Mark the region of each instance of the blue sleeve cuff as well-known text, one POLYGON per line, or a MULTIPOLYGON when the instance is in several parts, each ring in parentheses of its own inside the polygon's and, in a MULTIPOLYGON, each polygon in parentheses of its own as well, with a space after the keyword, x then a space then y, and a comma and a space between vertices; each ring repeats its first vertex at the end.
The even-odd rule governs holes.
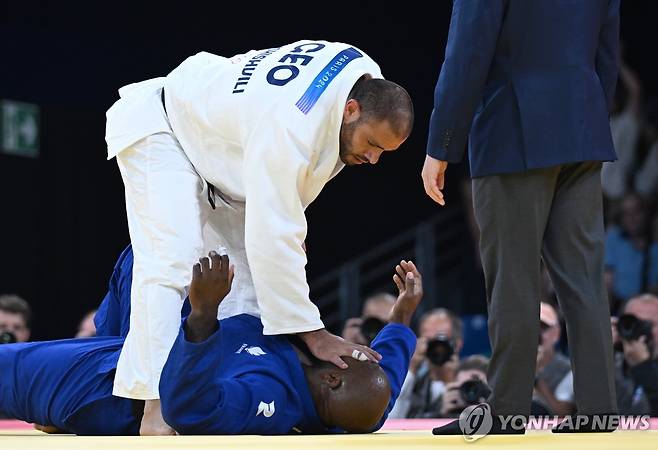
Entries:
POLYGON ((181 320, 181 324, 177 340, 185 347, 189 349, 198 348, 204 348, 209 345, 217 345, 215 344, 220 338, 220 324, 217 319, 217 327, 215 331, 205 340, 201 342, 197 343, 192 342, 187 339, 185 332, 185 327, 187 320, 187 316, 181 320))

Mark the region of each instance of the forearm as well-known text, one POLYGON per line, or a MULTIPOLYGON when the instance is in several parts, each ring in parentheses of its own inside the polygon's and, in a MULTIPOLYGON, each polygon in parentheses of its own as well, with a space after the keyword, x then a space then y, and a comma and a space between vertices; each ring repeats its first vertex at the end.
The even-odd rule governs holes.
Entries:
POLYGON ((411 320, 415 312, 415 308, 412 310, 406 310, 402 308, 395 305, 389 317, 389 323, 396 323, 402 325, 406 327, 410 327, 411 320))
POLYGON ((217 316, 217 311, 206 313, 194 310, 192 310, 184 325, 185 336, 186 340, 192 343, 200 343, 205 341, 214 333, 219 329, 219 323, 216 318, 217 316))
POLYGON ((312 331, 324 328, 319 311, 310 299, 310 291, 306 277, 307 256, 302 247, 307 231, 307 225, 298 185, 303 182, 303 176, 306 172, 307 166, 293 159, 286 171, 280 173, 274 168, 264 170, 262 161, 252 161, 259 170, 245 172, 245 184, 249 200, 246 205, 245 222, 245 248, 256 293, 265 335, 288 334, 312 331))
POLYGON ((306 258, 301 248, 301 239, 286 236, 272 230, 265 231, 258 225, 248 220, 246 231, 246 249, 259 307, 265 335, 288 334, 315 331, 324 328, 318 308, 311 302, 305 270, 306 258))

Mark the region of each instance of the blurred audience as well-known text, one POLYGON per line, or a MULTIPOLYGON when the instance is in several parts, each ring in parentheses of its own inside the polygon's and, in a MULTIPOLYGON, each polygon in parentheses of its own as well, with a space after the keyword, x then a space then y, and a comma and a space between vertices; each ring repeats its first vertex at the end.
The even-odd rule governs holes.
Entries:
POLYGON ((642 86, 636 73, 622 60, 620 64, 619 80, 615 94, 613 108, 610 123, 613 141, 617 155, 617 161, 604 163, 601 172, 603 192, 608 200, 613 201, 621 199, 627 191, 629 182, 636 159, 636 148, 642 125, 642 86))
POLYGON ((388 321, 389 314, 396 300, 394 296, 388 293, 378 293, 367 298, 363 305, 361 317, 350 318, 346 320, 342 333, 342 337, 348 341, 363 345, 369 345, 376 335, 385 325, 388 321))
POLYGON ((403 418, 426 417, 440 411, 440 397, 445 392, 447 384, 453 382, 459 361, 459 354, 463 346, 462 322, 455 314, 445 308, 438 308, 425 313, 421 318, 418 325, 418 336, 417 347, 410 364, 409 371, 405 380, 398 401, 388 417, 397 418, 403 418))
POLYGON ((623 300, 647 291, 655 290, 658 284, 658 243, 652 235, 652 219, 649 208, 645 200, 637 194, 631 192, 624 196, 621 206, 621 217, 619 226, 611 226, 606 236, 606 281, 613 312, 617 310, 623 300))
POLYGON ((96 310, 93 310, 86 314, 82 319, 79 325, 75 338, 83 338, 92 337, 96 336, 96 329, 94 321, 96 310))
POLYGON ((539 415, 563 415, 572 414, 575 410, 575 405, 570 360, 555 348, 560 339, 561 329, 559 316, 555 308, 544 301, 540 305, 540 332, 537 355, 537 362, 535 380, 535 387, 533 395, 532 414, 539 415))
POLYGON ((0 343, 25 342, 29 340, 31 332, 30 327, 31 315, 32 315, 30 306, 27 301, 17 295, 0 295, 0 343))
POLYGON ((635 167, 635 172, 631 186, 635 191, 646 199, 655 199, 658 194, 658 97, 648 101, 645 116, 644 126, 640 136, 635 167))

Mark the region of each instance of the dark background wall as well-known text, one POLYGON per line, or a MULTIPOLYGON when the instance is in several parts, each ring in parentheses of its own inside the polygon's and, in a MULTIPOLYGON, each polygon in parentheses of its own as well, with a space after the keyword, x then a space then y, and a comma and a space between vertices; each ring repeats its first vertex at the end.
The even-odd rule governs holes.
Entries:
MULTIPOLYGON (((177 2, 175 6, 159 2, 146 3, 21 1, 0 3, 0 98, 38 103, 41 107, 41 155, 38 160, 0 155, 0 293, 15 292, 29 300, 34 309, 33 339, 71 337, 82 314, 99 304, 116 257, 128 241, 121 180, 114 161, 105 162, 104 113, 117 97, 117 89, 128 83, 166 74, 186 57, 201 50, 228 56, 251 49, 267 48, 301 39, 323 39, 347 42, 363 49, 379 63, 386 77, 407 87, 414 101, 418 120, 412 135, 399 152, 386 156, 377 166, 346 170, 329 185, 308 211, 309 278, 316 276, 440 210, 424 195, 419 175, 422 163, 434 85, 440 69, 450 17, 451 2, 444 0, 436 2, 405 2, 392 5, 379 1, 345 2, 221 2, 177 2)), ((656 94, 658 74, 655 47, 658 37, 658 1, 625 1, 622 10, 622 32, 628 62, 640 72, 649 94, 656 94)), ((457 168, 450 167, 446 201, 459 204, 457 168)))

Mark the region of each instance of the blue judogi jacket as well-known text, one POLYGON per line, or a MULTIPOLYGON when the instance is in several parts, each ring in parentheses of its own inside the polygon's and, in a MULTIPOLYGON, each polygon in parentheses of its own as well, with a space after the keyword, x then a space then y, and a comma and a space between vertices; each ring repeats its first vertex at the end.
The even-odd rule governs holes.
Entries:
MULTIPOLYGON (((203 343, 195 344, 187 341, 182 327, 163 370, 160 385, 160 393, 164 418, 170 426, 183 434, 285 434, 294 430, 303 433, 343 432, 338 429, 328 429, 318 417, 300 361, 286 336, 266 336, 262 334, 262 326, 258 318, 244 314, 220 321, 219 330, 203 343)), ((388 324, 372 343, 372 348, 384 356, 380 364, 388 377, 392 393, 386 413, 373 431, 381 427, 399 395, 416 342, 415 334, 406 326, 399 324, 388 324)))
MULTIPOLYGON (((343 430, 328 429, 318 418, 299 359, 286 336, 264 336, 259 319, 243 314, 220 321, 218 330, 203 343, 190 343, 184 337, 184 320, 161 377, 160 390, 164 417, 171 426, 182 434, 284 434, 296 431, 306 433, 335 433, 343 430)), ((94 338, 0 345, 0 412, 20 420, 54 426, 62 430, 81 435, 138 435, 140 422, 133 411, 133 400, 112 396, 114 372, 125 336, 99 336, 94 338)), ((388 324, 373 341, 372 348, 384 355, 380 365, 388 376, 392 394, 386 413, 373 431, 382 425, 399 394, 416 342, 415 334, 406 325, 388 324)), ((123 278, 131 275, 132 255, 129 247, 118 262, 97 320, 100 334, 116 331, 127 331, 125 324, 116 322, 129 317, 124 311, 129 305, 130 284, 123 278)))

